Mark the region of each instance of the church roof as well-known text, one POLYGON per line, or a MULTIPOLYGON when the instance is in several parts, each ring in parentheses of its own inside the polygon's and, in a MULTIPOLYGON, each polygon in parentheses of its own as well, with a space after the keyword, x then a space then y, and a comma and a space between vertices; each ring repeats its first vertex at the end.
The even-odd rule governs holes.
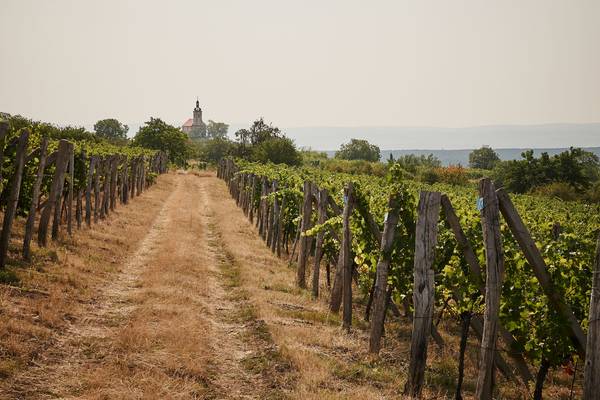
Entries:
POLYGON ((193 120, 194 119, 190 118, 182 125, 185 127, 191 127, 193 124, 193 120))

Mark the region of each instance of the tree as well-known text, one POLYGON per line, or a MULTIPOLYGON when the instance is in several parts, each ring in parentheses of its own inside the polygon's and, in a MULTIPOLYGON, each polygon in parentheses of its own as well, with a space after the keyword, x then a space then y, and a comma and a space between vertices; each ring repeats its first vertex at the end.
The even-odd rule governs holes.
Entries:
POLYGON ((336 151, 335 158, 349 160, 363 160, 375 162, 380 161, 380 150, 378 146, 370 144, 367 140, 359 139, 351 139, 350 143, 342 144, 339 151, 336 151))
POLYGON ((221 159, 227 156, 232 154, 234 150, 235 144, 229 140, 225 138, 221 138, 217 137, 217 138, 207 140, 199 143, 199 158, 204 161, 212 163, 217 163, 221 159))
POLYGON ((290 138, 285 137, 281 138, 274 138, 267 140, 265 140, 252 147, 252 160, 264 163, 267 162, 271 162, 277 164, 300 165, 302 161, 302 158, 300 154, 297 150, 293 142, 290 138))
POLYGON ((235 134, 238 141, 242 146, 259 144, 264 141, 276 138, 282 138, 283 136, 279 128, 275 127, 271 124, 265 123, 262 117, 254 122, 252 126, 248 129, 244 129, 238 130, 235 134))
POLYGON ((171 162, 178 166, 185 166, 191 152, 191 148, 186 134, 179 129, 167 124, 158 118, 152 118, 139 129, 133 140, 133 144, 139 146, 157 150, 162 150, 166 152, 171 162))
POLYGON ((120 123, 118 120, 110 118, 111 119, 107 119, 99 120, 94 126, 94 130, 97 136, 104 138, 111 139, 127 139, 128 126, 120 123))
POLYGON ((484 146, 479 149, 473 150, 469 155, 469 166, 472 168, 484 169, 489 170, 493 169, 496 164, 501 160, 498 155, 490 146, 484 146))
POLYGON ((496 181, 511 191, 519 193, 525 193, 535 188, 557 182, 564 182, 580 193, 590 188, 599 175, 600 165, 597 155, 578 148, 570 148, 569 150, 553 156, 545 152, 541 154, 539 158, 535 158, 533 150, 529 150, 522 153, 522 159, 509 161, 499 162, 494 170, 493 174, 496 181))
POLYGON ((229 125, 222 122, 216 122, 209 119, 207 127, 207 134, 208 138, 213 139, 221 138, 226 138, 227 136, 229 125))

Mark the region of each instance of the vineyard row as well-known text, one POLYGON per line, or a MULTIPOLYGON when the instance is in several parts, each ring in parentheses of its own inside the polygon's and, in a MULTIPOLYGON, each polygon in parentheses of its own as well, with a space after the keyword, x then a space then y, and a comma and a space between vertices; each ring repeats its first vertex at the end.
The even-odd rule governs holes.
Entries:
MULTIPOLYGON (((343 308, 343 328, 349 330, 352 323, 352 282, 359 280, 353 252, 353 236, 368 235, 377 247, 377 260, 367 308, 370 319, 370 352, 379 353, 386 312, 397 308, 393 299, 392 287, 388 285, 391 265, 395 262, 411 264, 413 324, 409 373, 405 389, 407 395, 419 397, 423 387, 429 337, 441 341, 433 323, 436 287, 434 265, 437 256, 440 216, 453 235, 460 257, 468 267, 465 272, 485 302, 483 316, 473 314, 469 322, 480 340, 479 374, 477 378, 476 397, 480 399, 492 399, 494 365, 508 378, 515 379, 512 368, 498 350, 497 336, 501 337, 507 348, 513 350, 522 347, 511 331, 499 319, 505 270, 505 260, 500 219, 501 214, 543 293, 552 311, 561 322, 561 329, 575 351, 585 358, 584 399, 598 399, 599 393, 593 389, 600 385, 600 297, 597 291, 600 286, 600 252, 596 252, 589 312, 587 338, 573 310, 554 283, 543 255, 508 194, 502 189, 497 190, 489 179, 480 180, 477 206, 480 216, 485 267, 482 271, 478 249, 474 249, 448 196, 436 191, 421 191, 413 219, 409 214, 407 196, 403 189, 393 190, 387 201, 382 232, 363 197, 350 180, 343 185, 343 205, 339 206, 327 190, 307 180, 302 183, 301 199, 296 196, 292 187, 287 187, 276 180, 241 169, 232 159, 223 159, 218 166, 218 176, 227 182, 231 195, 251 221, 256 223, 259 233, 274 253, 281 257, 283 248, 289 253, 289 243, 293 242, 290 261, 297 261, 297 285, 305 289, 308 261, 313 254, 312 295, 319 296, 320 264, 326 253, 324 247, 328 246, 327 280, 329 284, 329 264, 336 266, 331 291, 330 308, 334 313, 343 308), (412 252, 396 257, 399 236, 411 245, 412 252), (325 240, 326 236, 336 244, 337 256, 325 240), (355 210, 362 220, 358 225, 352 215, 355 210), (296 233, 289 228, 297 226, 296 233)), ((526 383, 534 380, 521 351, 507 351, 522 381, 526 383)), ((458 304, 464 296, 457 288, 446 287, 458 304)))
POLYGON ((45 137, 33 138, 30 129, 24 129, 10 136, 8 123, 0 122, 0 143, 3 149, 0 153, 0 176, 0 182, 6 181, 4 192, 7 197, 0 241, 0 269, 5 267, 14 219, 17 214, 27 215, 21 256, 26 260, 31 260, 31 246, 36 220, 38 219, 37 242, 40 247, 47 246, 49 231, 53 240, 58 238, 61 225, 66 224, 67 234, 72 235, 74 221, 80 229, 84 219, 88 227, 114 210, 118 203, 127 204, 130 199, 142 193, 144 189, 154 183, 156 175, 167 172, 167 156, 162 152, 129 149, 117 152, 118 147, 109 145, 104 148, 88 148, 84 145, 75 150, 77 144, 64 140, 52 142, 45 137), (8 168, 9 176, 1 176, 8 168), (73 217, 73 205, 76 211, 73 217))

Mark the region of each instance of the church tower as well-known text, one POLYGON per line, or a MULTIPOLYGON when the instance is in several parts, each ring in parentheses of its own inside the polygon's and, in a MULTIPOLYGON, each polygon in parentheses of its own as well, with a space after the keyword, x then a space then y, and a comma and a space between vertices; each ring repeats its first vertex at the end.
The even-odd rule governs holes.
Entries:
POLYGON ((205 125, 204 124, 202 120, 202 111, 199 105, 199 101, 197 99, 196 104, 196 106, 193 111, 193 126, 201 125, 205 125))
POLYGON ((193 111, 193 119, 191 128, 190 137, 194 139, 203 139, 207 137, 206 132, 206 126, 202 119, 202 110, 199 105, 198 99, 196 102, 196 106, 193 111))

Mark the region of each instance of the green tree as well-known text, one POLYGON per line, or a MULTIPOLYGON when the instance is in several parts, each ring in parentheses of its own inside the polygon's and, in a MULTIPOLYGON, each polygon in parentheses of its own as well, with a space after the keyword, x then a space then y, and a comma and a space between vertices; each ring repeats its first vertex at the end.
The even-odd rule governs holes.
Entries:
POLYGON ((281 138, 272 138, 268 140, 264 140, 252 147, 252 159, 263 163, 270 162, 277 164, 300 165, 302 161, 302 157, 296 148, 294 142, 289 138, 283 137, 281 138))
POLYGON ((251 146, 259 144, 264 141, 277 138, 282 138, 283 135, 280 129, 270 124, 265 123, 262 117, 255 121, 249 129, 244 129, 238 130, 235 134, 238 141, 242 146, 252 145, 251 146))
POLYGON ((473 150, 469 155, 469 166, 472 168, 484 169, 489 170, 493 169, 496 164, 501 160, 498 155, 490 146, 484 146, 479 149, 473 150))
POLYGON ((222 138, 220 139, 226 138, 228 133, 229 125, 222 122, 216 122, 209 119, 207 126, 207 134, 208 138, 213 139, 222 138))
POLYGON ((225 138, 216 137, 216 138, 207 140, 198 144, 199 148, 198 153, 200 160, 212 163, 217 163, 221 159, 225 157, 234 153, 235 148, 235 144, 229 140, 225 138))
POLYGON ((128 126, 119 122, 118 120, 110 118, 111 119, 107 119, 99 120, 94 126, 94 130, 97 136, 104 138, 111 139, 127 139, 128 126))
POLYGON ((380 149, 378 146, 370 144, 367 140, 359 139, 351 139, 350 143, 342 144, 340 150, 335 153, 335 158, 349 160, 363 160, 375 162, 380 160, 380 149))
POLYGON ((162 150, 166 152, 171 162, 180 167, 185 166, 191 153, 191 147, 188 141, 188 136, 180 130, 164 122, 159 118, 152 118, 139 129, 133 140, 134 145, 157 150, 162 150))

